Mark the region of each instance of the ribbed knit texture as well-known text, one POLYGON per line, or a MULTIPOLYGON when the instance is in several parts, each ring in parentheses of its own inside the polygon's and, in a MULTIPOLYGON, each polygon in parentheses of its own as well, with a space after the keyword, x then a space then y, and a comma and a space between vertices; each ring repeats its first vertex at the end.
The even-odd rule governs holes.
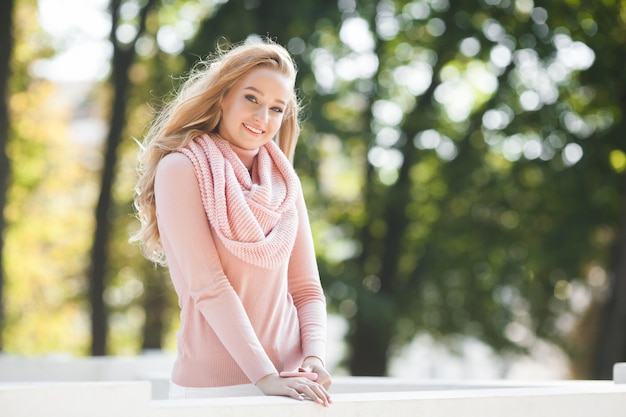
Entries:
POLYGON ((194 167, 199 183, 203 203, 208 219, 225 247, 238 258, 250 264, 267 269, 275 268, 288 258, 292 249, 298 226, 298 219, 295 204, 300 188, 299 181, 291 164, 275 143, 270 141, 260 148, 254 168, 257 172, 258 184, 252 182, 250 174, 228 142, 216 135, 204 135, 199 136, 179 151, 190 159, 194 167))

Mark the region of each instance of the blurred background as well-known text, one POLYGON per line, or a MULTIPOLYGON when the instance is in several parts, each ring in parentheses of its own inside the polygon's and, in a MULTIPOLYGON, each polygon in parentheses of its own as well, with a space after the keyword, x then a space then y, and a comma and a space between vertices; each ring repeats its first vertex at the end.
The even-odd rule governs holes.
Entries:
POLYGON ((267 35, 288 48, 299 65, 297 88, 306 110, 294 165, 302 179, 313 228, 321 276, 329 304, 329 364, 336 374, 405 376, 435 378, 574 378, 611 379, 613 363, 626 360, 626 73, 626 8, 621 0, 534 1, 530 0, 229 0, 1 0, 0 15, 0 348, 6 355, 134 355, 149 351, 174 352, 179 310, 166 269, 147 262, 127 238, 138 227, 132 205, 138 143, 155 112, 172 93, 189 67, 221 45, 267 35))

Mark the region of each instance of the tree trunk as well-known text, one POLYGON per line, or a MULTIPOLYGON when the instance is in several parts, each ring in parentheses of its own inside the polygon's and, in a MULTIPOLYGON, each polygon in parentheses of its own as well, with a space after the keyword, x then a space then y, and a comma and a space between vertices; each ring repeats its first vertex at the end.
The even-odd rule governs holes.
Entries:
POLYGON ((113 66, 113 80, 115 93, 112 108, 109 133, 107 138, 104 165, 101 175, 101 188, 95 216, 96 220, 96 228, 91 256, 91 281, 90 294, 92 309, 92 355, 104 355, 106 351, 106 334, 108 326, 107 313, 103 295, 105 287, 105 282, 107 262, 107 249, 111 224, 110 211, 112 204, 112 188, 114 181, 117 162, 117 149, 119 145, 125 121, 127 91, 129 83, 126 73, 133 58, 133 51, 121 51, 116 47, 114 53, 113 66))
POLYGON ((2 330, 4 327, 4 283, 5 279, 4 274, 4 262, 3 258, 4 248, 4 234, 5 226, 4 209, 6 205, 9 182, 10 170, 10 162, 7 155, 6 150, 8 143, 9 134, 8 87, 10 75, 10 59, 13 47, 12 26, 13 8, 14 4, 13 0, 4 0, 0 5, 0 351, 3 351, 3 345, 2 330))
MULTIPOLYGON (((626 321, 626 204, 624 204, 623 221, 621 228, 620 239, 616 253, 616 259, 613 279, 602 321, 600 335, 596 343, 595 364, 592 374, 592 378, 599 379, 613 379, 613 367, 615 363, 626 361, 626 332, 624 328, 626 321)), ((622 201, 626 201, 626 174, 624 178, 622 201)))
MULTIPOLYGON (((358 308, 355 319, 351 322, 352 328, 348 339, 352 350, 349 367, 352 375, 386 376, 392 339, 395 334, 395 324, 399 316, 393 300, 397 299, 398 287, 398 265, 402 252, 403 235, 409 223, 405 209, 411 200, 411 187, 410 170, 419 157, 418 152, 409 139, 399 148, 405 158, 399 170, 397 181, 389 187, 372 185, 377 181, 372 177, 377 174, 372 167, 368 166, 364 192, 371 221, 377 218, 383 221, 386 227, 386 233, 381 238, 371 235, 369 224, 364 226, 360 233, 363 250, 358 260, 360 264, 357 269, 363 270, 363 277, 367 276, 366 267, 367 261, 376 258, 381 262, 376 274, 380 281, 380 291, 374 294, 369 293, 376 301, 367 305, 361 299, 361 295, 357 301, 358 308), (378 312, 375 316, 368 311, 378 312)), ((437 84, 433 81, 430 87, 425 91, 416 107, 406 120, 418 120, 414 126, 407 121, 403 127, 411 132, 406 135, 410 137, 420 130, 420 115, 429 106, 437 84)))
POLYGON ((167 312, 167 293, 169 289, 166 283, 167 278, 163 268, 153 269, 153 273, 148 276, 144 283, 145 288, 143 305, 146 317, 143 329, 143 335, 142 350, 158 350, 162 348, 162 340, 167 312))
POLYGON ((111 82, 114 90, 109 127, 109 132, 107 138, 104 165, 101 175, 101 188, 95 214, 96 227, 91 254, 90 281, 90 288, 89 292, 92 310, 92 342, 91 351, 93 356, 106 355, 107 345, 108 316, 103 296, 107 269, 107 249, 111 225, 112 187, 114 183, 117 163, 117 152, 126 120, 127 98, 130 83, 128 72, 135 57, 134 47, 136 39, 144 32, 147 14, 154 4, 155 0, 148 1, 140 12, 139 28, 135 40, 128 45, 121 45, 117 42, 115 33, 118 25, 119 9, 121 5, 120 0, 112 0, 110 8, 112 17, 111 41, 114 47, 113 56, 113 64, 111 82))
POLYGON ((386 376, 388 369, 389 349, 393 332, 394 323, 386 320, 376 304, 359 301, 358 304, 358 312, 350 324, 350 331, 348 339, 351 352, 349 364, 350 374, 356 376, 386 376))

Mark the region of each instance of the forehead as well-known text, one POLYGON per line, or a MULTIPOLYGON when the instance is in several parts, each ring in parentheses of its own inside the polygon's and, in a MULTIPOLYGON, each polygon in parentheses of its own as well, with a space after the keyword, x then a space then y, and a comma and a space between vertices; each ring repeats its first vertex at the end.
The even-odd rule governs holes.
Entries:
POLYGON ((240 89, 249 89, 254 90, 270 99, 279 100, 286 102, 290 99, 293 94, 293 81, 286 75, 276 70, 269 68, 261 67, 252 70, 245 75, 236 83, 234 87, 240 89))

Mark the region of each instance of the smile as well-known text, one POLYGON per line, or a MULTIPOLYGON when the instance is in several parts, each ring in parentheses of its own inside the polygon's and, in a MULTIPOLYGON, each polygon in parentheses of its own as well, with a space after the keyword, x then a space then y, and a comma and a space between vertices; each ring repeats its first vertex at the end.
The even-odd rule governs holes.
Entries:
POLYGON ((265 132, 264 131, 251 126, 244 123, 243 124, 243 125, 245 128, 253 133, 257 134, 261 134, 265 132))

